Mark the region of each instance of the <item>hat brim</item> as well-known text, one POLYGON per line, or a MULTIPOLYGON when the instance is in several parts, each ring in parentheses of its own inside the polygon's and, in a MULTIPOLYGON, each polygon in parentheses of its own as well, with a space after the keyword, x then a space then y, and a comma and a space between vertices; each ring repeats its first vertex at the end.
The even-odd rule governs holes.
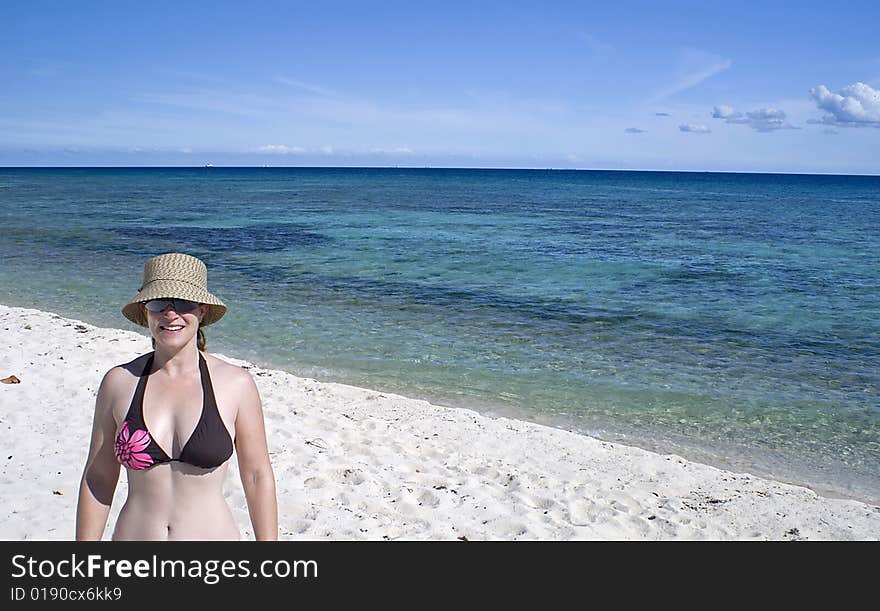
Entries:
POLYGON ((148 325, 142 304, 153 299, 180 299, 192 301, 209 306, 200 326, 207 326, 220 320, 226 313, 227 307, 220 299, 203 289, 183 281, 162 279, 152 282, 142 288, 122 309, 122 314, 129 320, 146 328, 148 325))

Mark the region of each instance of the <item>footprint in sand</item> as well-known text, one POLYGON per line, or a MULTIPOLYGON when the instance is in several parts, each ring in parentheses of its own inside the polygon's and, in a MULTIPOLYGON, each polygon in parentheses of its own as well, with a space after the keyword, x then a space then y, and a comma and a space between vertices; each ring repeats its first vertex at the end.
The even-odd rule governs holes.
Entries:
POLYGON ((429 490, 422 491, 417 497, 417 500, 420 505, 432 507, 432 508, 436 507, 440 504, 440 500, 438 496, 429 490))
POLYGON ((597 518, 597 507, 595 502, 583 499, 577 499, 569 503, 568 509, 570 522, 576 526, 589 526, 595 523, 597 518))
POLYGON ((299 534, 303 534, 309 531, 312 527, 314 523, 312 520, 297 520, 293 525, 293 531, 299 534))
POLYGON ((305 488, 312 489, 317 489, 321 488, 325 486, 327 482, 323 479, 319 477, 311 477, 304 480, 303 484, 305 488))
POLYGON ((357 486, 366 480, 360 471, 356 469, 347 468, 334 471, 333 476, 334 481, 341 483, 349 484, 357 486))

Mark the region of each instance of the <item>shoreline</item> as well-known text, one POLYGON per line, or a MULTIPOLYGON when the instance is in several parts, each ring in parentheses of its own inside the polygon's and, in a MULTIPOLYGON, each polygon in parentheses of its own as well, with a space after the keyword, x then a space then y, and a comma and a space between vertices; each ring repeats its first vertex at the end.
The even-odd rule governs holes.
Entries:
MULTIPOLYGON (((723 540, 880 539, 880 506, 852 499, 825 497, 808 488, 712 467, 671 454, 653 452, 525 420, 491 416, 463 407, 445 407, 395 394, 301 377, 216 353, 217 357, 250 369, 261 394, 278 492, 280 539, 340 540, 359 539, 497 540, 522 539, 723 540)), ((0 379, 14 374, 22 383, 0 386, 0 421, 11 443, 0 471, 0 486, 7 505, 0 533, 2 539, 72 539, 77 489, 86 453, 95 393, 106 370, 150 350, 149 338, 132 331, 103 328, 38 310, 0 305, 0 379)), ((231 461, 225 493, 245 540, 253 538, 235 461, 231 461)), ((108 539, 126 494, 125 477, 121 475, 104 538, 108 539)))
MULTIPOLYGON (((786 476, 776 471, 765 462, 770 454, 743 453, 741 447, 724 446, 725 452, 712 452, 709 446, 699 447, 688 444, 693 441, 686 438, 675 440, 667 438, 643 436, 634 430, 626 430, 610 422, 590 427, 584 427, 571 420, 539 412, 537 416, 524 408, 481 400, 458 397, 450 398, 438 395, 420 394, 418 389, 398 391, 351 383, 342 378, 294 372, 265 363, 263 369, 273 371, 281 371, 302 379, 310 379, 322 384, 337 384, 428 403, 435 407, 471 411, 489 419, 506 419, 554 429, 589 438, 602 442, 636 448, 655 454, 666 455, 672 454, 691 462, 735 473, 746 473, 764 479, 808 489, 823 497, 842 500, 853 500, 872 505, 880 505, 880 491, 868 496, 855 490, 853 486, 833 486, 829 483, 820 484, 798 475, 804 471, 793 470, 786 476)), ((233 358, 252 365, 250 361, 233 358)))

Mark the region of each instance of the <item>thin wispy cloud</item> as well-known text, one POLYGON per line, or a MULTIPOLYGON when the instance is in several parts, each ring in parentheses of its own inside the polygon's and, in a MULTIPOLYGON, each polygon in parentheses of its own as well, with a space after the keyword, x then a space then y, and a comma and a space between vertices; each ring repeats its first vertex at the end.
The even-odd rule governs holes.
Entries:
MULTIPOLYGON (((415 149, 424 155, 431 151, 455 154, 506 151, 529 137, 543 142, 541 152, 565 146, 588 122, 565 103, 550 99, 536 99, 496 94, 476 98, 464 95, 454 104, 424 104, 400 100, 382 101, 355 95, 322 96, 313 91, 330 92, 325 88, 311 83, 312 92, 297 86, 295 91, 261 90, 259 82, 251 84, 251 92, 238 87, 145 93, 134 97, 140 104, 128 113, 130 126, 149 123, 148 116, 163 113, 175 118, 178 128, 160 142, 149 132, 149 142, 176 149, 199 138, 199 150, 230 151, 292 156, 318 154, 320 145, 329 141, 338 145, 333 150, 376 155, 412 155, 415 149), (138 122, 137 114, 143 115, 145 120, 138 122)), ((91 122, 77 120, 75 124, 86 130, 91 122)))
POLYGON ((241 85, 239 80, 218 76, 212 73, 199 72, 188 70, 183 70, 176 68, 161 68, 156 71, 165 79, 171 79, 172 82, 177 82, 200 86, 210 86, 230 88, 241 85))
POLYGON ((35 66, 26 70, 27 74, 34 77, 41 78, 54 78, 63 74, 63 70, 59 65, 40 64, 42 65, 35 66))
POLYGON ((645 133, 646 130, 645 130, 638 128, 633 127, 629 127, 624 130, 624 132, 630 134, 638 134, 645 133))
POLYGON ((708 79, 730 68, 733 64, 732 60, 723 58, 697 50, 686 50, 683 54, 677 76, 673 82, 656 92, 648 98, 647 103, 653 104, 694 87, 708 79))
POLYGON ((815 122, 844 127, 880 127, 880 92, 863 82, 857 82, 842 89, 837 93, 833 93, 824 85, 820 85, 810 90, 811 96, 819 108, 827 112, 820 121, 815 122))
POLYGON ((581 32, 578 37, 594 55, 604 55, 610 53, 614 50, 613 46, 602 41, 592 34, 581 32))
POLYGON ((134 101, 150 105, 166 106, 190 110, 245 116, 259 116, 268 111, 283 108, 283 104, 279 99, 248 93, 232 93, 225 91, 201 89, 197 91, 137 94, 131 97, 134 101))
POLYGON ((289 86, 315 95, 324 96, 336 96, 336 93, 322 86, 311 83, 301 81, 282 76, 278 76, 273 80, 277 83, 289 86))

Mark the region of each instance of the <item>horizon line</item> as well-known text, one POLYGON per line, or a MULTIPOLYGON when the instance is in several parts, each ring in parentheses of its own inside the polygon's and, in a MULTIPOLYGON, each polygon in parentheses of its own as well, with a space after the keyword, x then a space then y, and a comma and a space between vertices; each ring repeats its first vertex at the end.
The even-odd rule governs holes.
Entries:
POLYGON ((747 174, 770 175, 879 177, 880 173, 875 174, 828 172, 797 172, 742 170, 680 170, 658 169, 610 168, 524 167, 434 166, 413 166, 409 165, 397 166, 349 166, 327 165, 304 166, 282 165, 223 165, 206 164, 202 165, 71 165, 0 165, 0 170, 15 169, 201 169, 209 170, 216 169, 321 169, 380 170, 384 169, 407 170, 442 170, 511 171, 622 172, 686 173, 691 174, 747 174))

